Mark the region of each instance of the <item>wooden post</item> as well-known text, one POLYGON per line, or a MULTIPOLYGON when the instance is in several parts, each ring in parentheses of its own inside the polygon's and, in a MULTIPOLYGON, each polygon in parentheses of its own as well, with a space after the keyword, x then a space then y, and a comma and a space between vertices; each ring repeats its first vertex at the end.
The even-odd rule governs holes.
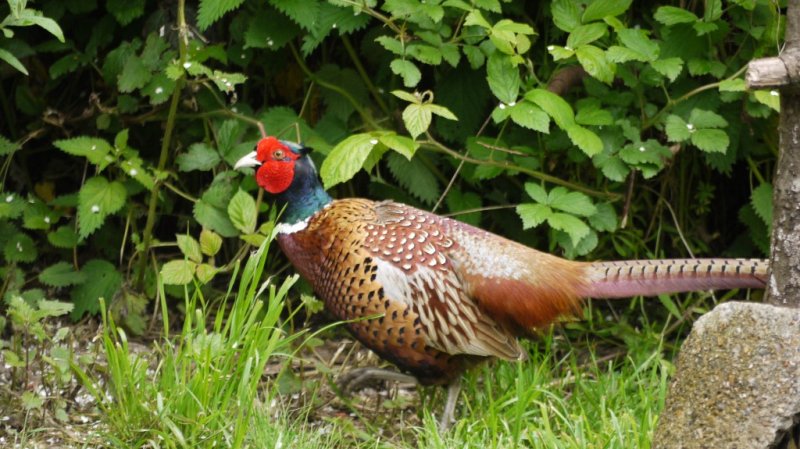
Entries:
POLYGON ((746 76, 747 85, 751 89, 780 89, 780 151, 774 183, 773 203, 774 207, 771 243, 771 272, 767 289, 767 302, 777 305, 800 307, 800 0, 789 0, 787 10, 787 21, 784 48, 779 56, 754 60, 749 64, 746 76))

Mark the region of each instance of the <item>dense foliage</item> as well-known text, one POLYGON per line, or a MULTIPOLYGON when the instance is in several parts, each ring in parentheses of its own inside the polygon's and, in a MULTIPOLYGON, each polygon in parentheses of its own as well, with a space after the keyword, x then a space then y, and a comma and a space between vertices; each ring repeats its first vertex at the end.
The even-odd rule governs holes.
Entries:
MULTIPOLYGON (((783 34, 782 2, 766 0, 661 1, 601 0, 530 2, 516 0, 202 0, 197 2, 130 0, 8 0, 0 9, 0 295, 15 327, 69 311, 73 319, 99 314, 103 297, 117 321, 134 333, 144 332, 161 273, 169 294, 183 297, 184 288, 202 288, 208 298, 218 297, 236 263, 267 235, 277 214, 248 175, 230 168, 265 133, 313 146, 323 180, 334 195, 393 199, 437 211, 555 253, 588 259, 699 255, 759 256, 768 253, 772 170, 777 152, 777 92, 747 92, 742 77, 748 60, 778 52, 783 34)), ((20 339, 6 346, 7 359, 24 366, 20 339)), ((266 266, 273 272, 283 263, 275 254, 266 266)))

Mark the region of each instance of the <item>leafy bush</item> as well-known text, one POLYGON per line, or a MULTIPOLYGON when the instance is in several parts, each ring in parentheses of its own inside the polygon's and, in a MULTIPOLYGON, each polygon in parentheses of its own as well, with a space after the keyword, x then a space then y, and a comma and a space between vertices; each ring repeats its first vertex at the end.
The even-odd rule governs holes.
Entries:
MULTIPOLYGON (((550 3, 488 0, 201 0, 198 5, 178 2, 41 0, 33 9, 20 0, 0 6, 0 158, 0 294, 6 303, 21 297, 31 306, 56 298, 72 302, 72 319, 100 313, 100 298, 105 298, 117 322, 136 334, 146 329, 143 317, 156 294, 159 274, 172 298, 183 298, 185 291, 218 300, 237 261, 269 234, 278 212, 264 199, 249 174, 230 169, 266 133, 313 146, 324 183, 337 195, 391 198, 448 215, 567 257, 602 258, 696 254, 758 255, 768 252, 772 171, 776 154, 777 92, 747 92, 742 76, 748 60, 777 52, 785 25, 779 3, 765 0, 716 0, 632 5, 631 0, 554 0, 550 3), (262 227, 256 222, 258 212, 270 214, 262 227)), ((273 272, 281 262, 271 257, 265 268, 273 272)))

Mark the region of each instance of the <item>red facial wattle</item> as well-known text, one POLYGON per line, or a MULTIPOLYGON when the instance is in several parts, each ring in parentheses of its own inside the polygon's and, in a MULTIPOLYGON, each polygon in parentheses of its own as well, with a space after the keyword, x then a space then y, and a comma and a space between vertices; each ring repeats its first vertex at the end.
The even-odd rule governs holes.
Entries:
POLYGON ((256 178, 257 184, 271 194, 278 194, 286 190, 291 184, 294 177, 294 160, 278 161, 269 159, 260 166, 256 173, 256 178))

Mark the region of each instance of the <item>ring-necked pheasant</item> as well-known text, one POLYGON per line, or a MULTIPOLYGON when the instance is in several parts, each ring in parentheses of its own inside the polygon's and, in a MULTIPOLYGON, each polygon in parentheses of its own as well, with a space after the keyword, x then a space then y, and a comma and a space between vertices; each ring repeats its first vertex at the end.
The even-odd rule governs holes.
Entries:
POLYGON ((516 337, 549 323, 561 315, 577 312, 583 298, 615 298, 695 290, 764 287, 767 275, 766 260, 714 259, 644 260, 588 263, 565 260, 533 249, 469 225, 392 201, 376 202, 364 199, 333 200, 323 189, 306 147, 270 137, 260 140, 255 151, 239 160, 235 167, 260 166, 256 172, 257 184, 286 206, 277 230, 279 245, 301 275, 309 281, 330 312, 343 321, 359 341, 424 384, 449 384, 448 397, 442 419, 443 427, 450 424, 459 391, 459 378, 464 369, 490 356, 510 360, 524 360, 527 356, 516 337))

